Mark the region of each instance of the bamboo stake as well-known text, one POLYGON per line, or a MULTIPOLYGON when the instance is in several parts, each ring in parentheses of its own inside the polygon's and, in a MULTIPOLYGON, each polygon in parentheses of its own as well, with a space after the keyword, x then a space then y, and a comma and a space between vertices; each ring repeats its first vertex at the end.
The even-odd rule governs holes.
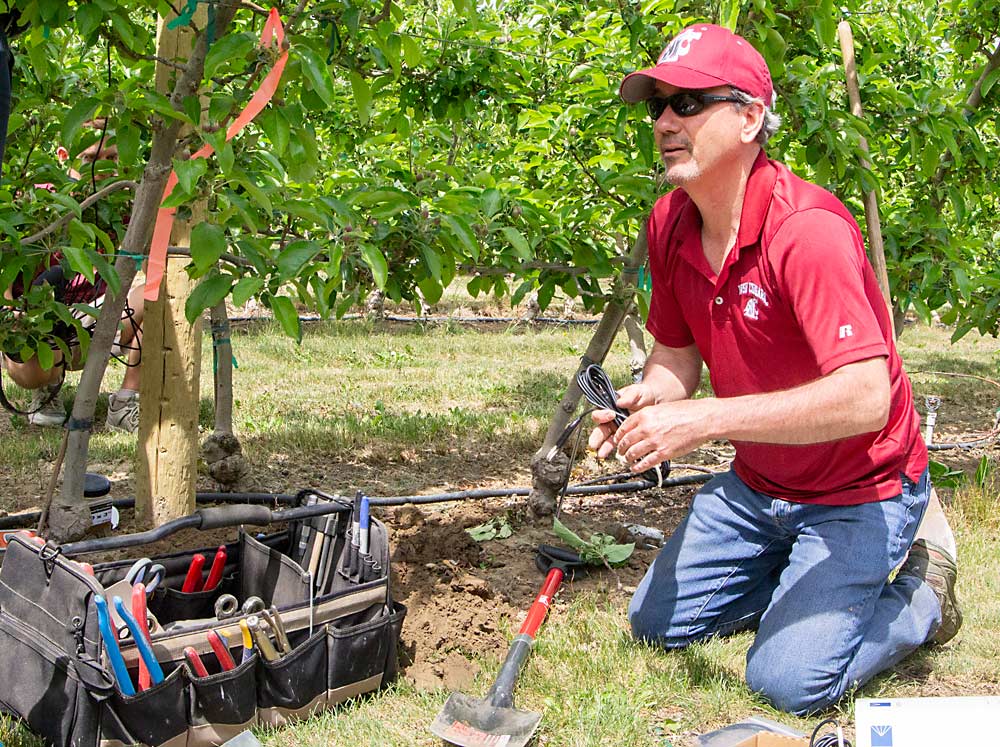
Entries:
MULTIPOLYGON (((877 192, 873 189, 864 194, 864 203, 866 223, 868 235, 869 255, 879 286, 889 310, 889 318, 895 335, 891 300, 879 213, 877 192)), ((843 56, 848 95, 852 114, 860 119, 863 115, 856 65, 853 36, 850 24, 843 20, 838 26, 838 36, 843 56)), ((869 146, 863 135, 860 139, 860 146, 864 153, 869 153, 869 146)), ((862 167, 870 171, 872 166, 868 158, 864 157, 860 160, 862 167)))

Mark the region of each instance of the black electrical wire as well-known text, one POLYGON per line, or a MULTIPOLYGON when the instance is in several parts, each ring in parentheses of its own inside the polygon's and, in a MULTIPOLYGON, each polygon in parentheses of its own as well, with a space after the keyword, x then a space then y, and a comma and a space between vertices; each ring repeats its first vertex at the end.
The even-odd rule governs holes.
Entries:
MULTIPOLYGON (((621 426, 631 413, 617 404, 618 394, 608 375, 601 366, 595 363, 591 363, 577 374, 577 383, 584 395, 595 408, 611 410, 615 413, 614 421, 617 427, 621 426)), ((664 485, 664 480, 670 472, 671 465, 669 459, 646 471, 642 476, 660 486, 664 485)))
POLYGON ((836 718, 827 718, 817 724, 811 735, 809 743, 809 747, 853 747, 851 742, 847 739, 843 737, 842 727, 836 718), (833 726, 837 731, 828 733, 819 736, 820 730, 826 726, 833 726))
POLYGON ((607 374, 601 366, 592 363, 577 374, 577 383, 586 398, 595 408, 615 411, 615 422, 618 427, 627 419, 629 412, 617 405, 618 395, 613 384, 607 374))

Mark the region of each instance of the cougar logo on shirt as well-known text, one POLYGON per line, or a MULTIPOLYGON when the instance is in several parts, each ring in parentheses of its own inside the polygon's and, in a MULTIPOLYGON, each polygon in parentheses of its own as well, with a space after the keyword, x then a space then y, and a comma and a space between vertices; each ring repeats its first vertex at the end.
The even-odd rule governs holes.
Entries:
POLYGON ((746 295, 750 296, 743 308, 743 316, 754 321, 759 320, 760 313, 759 304, 763 304, 764 307, 769 307, 769 303, 767 294, 765 290, 755 283, 751 281, 746 281, 738 284, 738 292, 740 296, 746 295))
POLYGON ((702 33, 690 29, 686 29, 677 36, 668 44, 659 57, 657 64, 670 63, 689 53, 692 42, 702 38, 702 33))

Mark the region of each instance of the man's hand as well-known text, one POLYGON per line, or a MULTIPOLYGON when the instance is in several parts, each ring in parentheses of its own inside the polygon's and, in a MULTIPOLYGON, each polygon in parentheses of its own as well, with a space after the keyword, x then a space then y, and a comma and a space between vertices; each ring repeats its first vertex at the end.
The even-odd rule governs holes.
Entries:
POLYGON ((605 445, 613 444, 634 473, 644 472, 668 460, 687 454, 713 438, 711 427, 713 408, 717 400, 711 398, 699 400, 687 399, 651 405, 632 413, 616 431, 605 445))
MULTIPOLYGON (((616 448, 617 442, 611 440, 616 430, 615 419, 615 412, 611 410, 597 410, 591 414, 592 419, 596 426, 588 438, 588 447, 596 452, 599 458, 608 458, 616 448)), ((655 404, 657 400, 655 393, 649 385, 641 383, 624 386, 618 393, 616 404, 632 413, 655 404)))

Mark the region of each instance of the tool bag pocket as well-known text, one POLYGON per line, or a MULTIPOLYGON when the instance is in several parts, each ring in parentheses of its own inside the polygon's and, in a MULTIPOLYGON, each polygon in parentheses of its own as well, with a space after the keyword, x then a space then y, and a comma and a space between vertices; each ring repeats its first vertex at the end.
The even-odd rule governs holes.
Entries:
POLYGON ((89 612, 89 600, 101 587, 76 564, 67 562, 53 546, 39 547, 17 534, 9 541, 0 575, 0 710, 21 718, 49 744, 61 747, 90 747, 96 743, 99 719, 95 703, 111 695, 114 682, 98 661, 99 646, 96 620, 89 612))
POLYGON ((258 669, 258 699, 260 723, 277 726, 302 718, 326 707, 326 684, 327 662, 324 630, 319 629, 311 636, 305 631, 288 634, 293 650, 273 662, 260 661, 258 669))
POLYGON ((182 668, 178 667, 164 677, 163 681, 131 696, 123 695, 118 688, 104 706, 111 712, 102 717, 102 742, 106 744, 121 742, 128 744, 158 745, 176 745, 182 747, 186 744, 188 728, 188 684, 182 668))
POLYGON ((367 610, 331 623, 327 626, 327 644, 328 698, 332 705, 367 691, 376 689, 392 680, 396 673, 398 631, 406 612, 405 607, 397 604, 394 608, 387 605, 377 610, 367 610), (390 659, 393 663, 390 671, 390 659))
POLYGON ((197 747, 220 744, 257 723, 257 701, 256 670, 258 658, 254 656, 231 670, 211 674, 207 677, 197 677, 188 670, 190 681, 190 702, 188 747, 197 747))
POLYGON ((274 605, 281 609, 286 607, 309 602, 311 578, 297 562, 276 547, 269 546, 242 530, 240 538, 240 600, 256 596, 263 600, 266 606, 274 605))

